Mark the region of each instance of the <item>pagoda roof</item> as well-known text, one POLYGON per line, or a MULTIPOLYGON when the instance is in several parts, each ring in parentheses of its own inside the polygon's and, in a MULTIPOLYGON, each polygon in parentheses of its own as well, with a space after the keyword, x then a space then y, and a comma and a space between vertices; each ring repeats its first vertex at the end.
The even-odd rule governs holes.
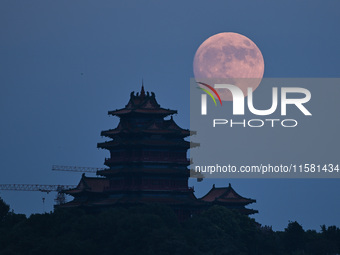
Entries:
POLYGON ((157 140, 147 139, 145 140, 128 140, 116 141, 114 140, 97 144, 98 149, 99 148, 109 148, 121 146, 139 146, 158 147, 182 147, 189 148, 190 146, 190 142, 183 140, 165 140, 167 139, 161 140, 157 140))
POLYGON ((179 133, 183 134, 187 136, 190 135, 190 131, 188 129, 184 129, 178 126, 175 121, 174 122, 172 115, 171 118, 169 120, 165 120, 161 122, 157 122, 155 121, 149 126, 145 129, 142 131, 145 133, 179 133))
POLYGON ((242 214, 249 215, 258 213, 260 211, 256 210, 247 208, 237 208, 236 210, 242 214))
POLYGON ((177 111, 163 108, 162 109, 158 103, 157 103, 154 92, 149 93, 149 92, 145 93, 144 88, 143 84, 140 93, 131 92, 129 101, 125 108, 113 110, 114 111, 109 111, 108 114, 113 115, 120 116, 133 114, 134 113, 139 114, 156 115, 165 116, 175 114, 177 113, 177 111))
POLYGON ((109 186, 109 180, 105 178, 91 177, 86 177, 84 173, 79 183, 76 188, 63 191, 67 194, 73 195, 84 192, 97 193, 103 193, 109 186))
POLYGON ((230 183, 228 187, 226 187, 216 188, 214 184, 212 188, 204 197, 200 198, 200 200, 207 202, 214 202, 220 204, 244 204, 244 205, 256 202, 256 200, 245 198, 238 194, 231 186, 231 184, 230 183))
POLYGON ((145 134, 162 134, 166 135, 169 134, 178 135, 184 137, 191 135, 190 131, 188 129, 184 129, 178 126, 173 119, 172 115, 169 120, 156 121, 156 120, 151 121, 144 127, 140 127, 131 123, 122 123, 120 122, 117 127, 117 128, 101 132, 102 137, 103 136, 110 137, 112 138, 119 134, 129 134, 133 133, 138 134, 138 133, 145 134))
POLYGON ((195 197, 192 192, 184 191, 182 196, 172 196, 168 194, 164 193, 163 196, 156 192, 157 193, 146 195, 139 192, 133 192, 128 194, 124 193, 117 194, 112 197, 103 197, 102 199, 81 201, 79 200, 74 200, 62 205, 62 207, 87 206, 91 207, 92 206, 100 206, 123 205, 129 205, 146 204, 150 204, 154 203, 158 204, 177 205, 187 206, 190 205, 202 205, 202 202, 195 197))

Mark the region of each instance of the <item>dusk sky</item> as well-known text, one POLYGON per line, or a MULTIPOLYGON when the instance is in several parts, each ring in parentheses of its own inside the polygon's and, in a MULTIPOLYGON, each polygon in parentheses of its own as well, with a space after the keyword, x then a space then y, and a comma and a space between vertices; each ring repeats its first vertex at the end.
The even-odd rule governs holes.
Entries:
MULTIPOLYGON (((52 165, 67 165, 101 167, 108 152, 96 148, 97 143, 106 140, 100 137, 100 132, 115 127, 119 119, 107 115, 107 111, 125 107, 131 91, 139 91, 143 78, 145 90, 155 92, 157 101, 162 107, 178 110, 175 120, 182 128, 189 128, 190 80, 193 75, 193 59, 196 51, 202 42, 212 35, 223 32, 235 32, 246 36, 256 43, 263 55, 265 67, 264 76, 270 78, 340 77, 340 35, 338 31, 340 22, 340 1, 199 1, 24 1, 2 0, 0 4, 0 85, 0 184, 77 184, 82 173, 55 172, 51 170, 52 165)), ((283 230, 290 221, 297 221, 306 229, 320 230, 321 224, 340 226, 340 179, 207 179, 199 183, 190 179, 190 186, 194 186, 196 196, 200 197, 207 193, 214 182, 218 186, 227 186, 230 181, 238 194, 258 200, 248 208, 259 210, 259 214, 253 216, 260 224, 273 226, 274 230, 283 230)), ((55 193, 0 191, 0 195, 16 213, 30 214, 53 210, 55 193), (44 207, 41 200, 44 196, 46 200, 44 207)), ((333 145, 324 150, 325 155, 340 142, 339 136, 335 136, 333 145)), ((330 118, 338 118, 339 109, 335 109, 330 118)))

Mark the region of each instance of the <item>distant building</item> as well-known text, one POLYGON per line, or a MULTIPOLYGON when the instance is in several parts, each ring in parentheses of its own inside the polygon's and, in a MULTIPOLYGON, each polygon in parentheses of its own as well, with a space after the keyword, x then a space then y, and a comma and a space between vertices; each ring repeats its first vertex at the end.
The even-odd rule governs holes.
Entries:
POLYGON ((101 135, 112 139, 106 142, 98 143, 97 147, 110 151, 110 157, 105 159, 105 164, 108 168, 96 172, 100 177, 87 177, 83 175, 77 187, 63 192, 74 197, 73 201, 56 207, 82 207, 98 209, 115 206, 130 206, 154 203, 166 205, 172 207, 177 215, 182 220, 215 204, 238 210, 246 215, 256 213, 258 211, 245 208, 245 205, 256 202, 252 199, 248 199, 238 195, 230 185, 226 188, 212 188, 201 200, 195 197, 193 188, 188 188, 189 168, 190 162, 187 158, 187 151, 190 147, 190 143, 183 138, 190 137, 190 131, 179 127, 171 117, 178 111, 163 108, 157 103, 154 92, 145 93, 143 85, 139 94, 131 93, 129 102, 124 108, 108 112, 109 114, 120 118, 120 122, 116 128, 100 132, 101 135), (165 119, 168 115, 171 119, 165 119))

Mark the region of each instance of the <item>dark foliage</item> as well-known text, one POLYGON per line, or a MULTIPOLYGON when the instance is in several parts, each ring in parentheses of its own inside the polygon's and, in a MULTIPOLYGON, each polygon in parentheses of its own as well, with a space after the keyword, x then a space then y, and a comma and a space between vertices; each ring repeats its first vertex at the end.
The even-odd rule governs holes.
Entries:
POLYGON ((0 222, 4 220, 4 219, 8 213, 10 208, 9 205, 6 204, 2 199, 1 197, 0 199, 0 222))
POLYGON ((262 227, 252 219, 248 217, 222 207, 214 207, 180 224, 172 210, 166 207, 156 205, 130 208, 117 208, 105 210, 99 213, 89 213, 80 209, 64 210, 58 210, 52 213, 40 214, 35 214, 27 218, 23 215, 13 214, 4 202, 0 199, 0 254, 45 254, 83 254, 122 254, 126 255, 145 254, 199 254, 259 254, 263 255, 276 254, 335 254, 340 253, 340 229, 334 226, 322 226, 320 233, 313 231, 306 231, 296 222, 290 222, 284 232, 274 232, 269 226, 262 227))

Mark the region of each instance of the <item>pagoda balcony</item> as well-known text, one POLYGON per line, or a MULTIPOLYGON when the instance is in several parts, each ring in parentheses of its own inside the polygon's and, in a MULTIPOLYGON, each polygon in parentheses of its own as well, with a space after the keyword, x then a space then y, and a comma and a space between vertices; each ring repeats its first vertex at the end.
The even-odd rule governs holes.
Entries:
POLYGON ((110 164, 114 164, 124 162, 143 162, 148 163, 152 162, 157 163, 181 163, 190 164, 190 160, 186 158, 151 158, 143 157, 145 158, 137 157, 121 157, 117 158, 105 158, 105 165, 110 164))
POLYGON ((147 192, 152 191, 160 191, 179 192, 186 192, 191 191, 189 192, 194 192, 194 188, 193 187, 189 187, 185 188, 175 187, 160 185, 119 185, 115 186, 105 187, 104 190, 105 192, 116 191, 143 191, 147 192))

